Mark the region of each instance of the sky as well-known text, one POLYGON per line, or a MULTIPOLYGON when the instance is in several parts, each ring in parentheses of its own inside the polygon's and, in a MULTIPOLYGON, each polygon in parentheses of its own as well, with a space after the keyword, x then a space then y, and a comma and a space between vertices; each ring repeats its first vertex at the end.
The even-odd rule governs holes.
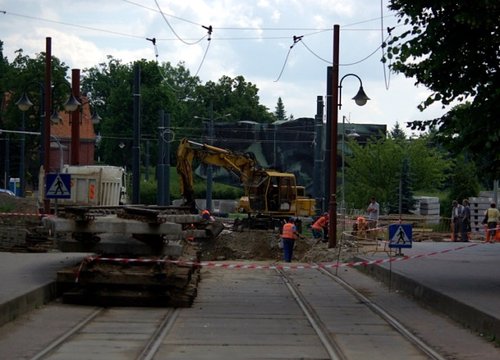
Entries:
POLYGON ((422 113, 416 108, 431 92, 424 87, 415 85, 415 80, 392 72, 380 61, 382 54, 381 43, 388 38, 387 27, 396 27, 392 35, 402 31, 395 15, 387 9, 388 0, 181 0, 0 0, 0 40, 4 41, 4 56, 12 63, 19 49, 32 58, 45 50, 45 39, 51 36, 52 54, 71 68, 85 69, 107 61, 109 55, 127 64, 142 59, 176 64, 183 62, 192 75, 197 75, 203 83, 210 81, 216 82, 224 75, 232 77, 242 76, 258 88, 261 103, 274 112, 281 96, 287 117, 315 117, 317 96, 326 96, 327 67, 331 65, 333 56, 333 25, 340 24, 339 61, 339 78, 351 73, 359 76, 370 99, 365 106, 359 107, 351 99, 359 89, 359 82, 353 75, 343 78, 339 118, 352 123, 387 125, 389 131, 398 122, 409 136, 412 132, 406 128, 406 122, 434 118, 442 115, 447 110, 436 104, 422 113), (209 41, 208 30, 210 25, 212 29, 209 41), (156 48, 149 39, 156 39, 156 48), (301 38, 294 43, 294 37, 301 38))

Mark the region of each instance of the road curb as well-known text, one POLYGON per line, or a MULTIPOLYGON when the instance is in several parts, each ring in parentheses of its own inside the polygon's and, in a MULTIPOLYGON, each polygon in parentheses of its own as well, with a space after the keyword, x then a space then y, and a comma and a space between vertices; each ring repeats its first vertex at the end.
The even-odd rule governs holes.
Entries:
MULTIPOLYGON (((407 277, 395 271, 380 265, 370 265, 357 267, 358 270, 382 282, 393 290, 397 290, 414 299, 418 302, 435 310, 447 316, 473 331, 477 332, 490 339, 500 339, 500 320, 491 315, 451 297, 413 279, 407 277)), ((367 259, 358 256, 355 261, 366 261, 367 259)))
POLYGON ((56 282, 50 282, 24 294, 19 296, 0 305, 0 326, 5 324, 30 311, 51 301, 58 296, 56 282))

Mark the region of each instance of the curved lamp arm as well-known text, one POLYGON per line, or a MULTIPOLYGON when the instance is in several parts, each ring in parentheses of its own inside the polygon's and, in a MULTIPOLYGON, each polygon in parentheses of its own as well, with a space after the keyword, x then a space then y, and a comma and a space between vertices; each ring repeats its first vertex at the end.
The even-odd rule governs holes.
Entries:
POLYGON ((352 98, 358 106, 362 106, 366 104, 366 102, 371 99, 366 95, 366 94, 363 88, 362 82, 359 76, 355 74, 351 73, 344 75, 341 79, 338 86, 339 90, 339 99, 338 104, 339 110, 342 106, 341 102, 342 82, 345 78, 349 76, 353 76, 357 78, 358 79, 360 83, 360 87, 356 95, 352 98))

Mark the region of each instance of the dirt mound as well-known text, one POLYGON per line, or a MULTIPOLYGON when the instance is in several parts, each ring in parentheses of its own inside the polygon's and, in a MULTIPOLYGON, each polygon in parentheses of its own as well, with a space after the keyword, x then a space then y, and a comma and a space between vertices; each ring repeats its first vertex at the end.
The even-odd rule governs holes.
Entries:
MULTIPOLYGON (((273 231, 259 230, 250 230, 242 232, 228 230, 224 230, 215 240, 204 242, 201 247, 202 252, 201 257, 202 261, 240 260, 273 261, 282 261, 283 255, 282 249, 279 248, 279 234, 273 231)), ((336 261, 339 257, 339 253, 338 249, 329 249, 327 243, 321 243, 317 244, 313 239, 298 239, 295 244, 293 262, 299 262, 310 263, 331 262, 336 261)), ((348 258, 352 255, 349 249, 343 249, 339 258, 344 259, 348 258)))
POLYGON ((0 212, 15 213, 20 213, 33 214, 37 213, 37 202, 35 198, 28 198, 16 197, 1 193, 0 194, 0 212))

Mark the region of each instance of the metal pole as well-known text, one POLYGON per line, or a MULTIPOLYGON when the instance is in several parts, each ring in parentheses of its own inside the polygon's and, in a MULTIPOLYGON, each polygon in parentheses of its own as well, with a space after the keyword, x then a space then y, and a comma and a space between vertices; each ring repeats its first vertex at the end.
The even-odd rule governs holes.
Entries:
POLYGON ((342 165, 341 163, 342 171, 342 197, 341 204, 343 220, 343 225, 342 230, 344 233, 345 229, 346 208, 345 199, 345 116, 343 116, 342 119, 342 165))
MULTIPOLYGON (((80 128, 81 111, 73 111, 70 116, 72 120, 71 133, 71 165, 80 165, 80 128)), ((72 69, 72 94, 76 99, 80 99, 80 69, 72 69)))
MULTIPOLYGON (((24 198, 25 192, 25 134, 21 134, 21 139, 20 160, 19 176, 20 180, 20 196, 24 198)), ((25 132, 25 111, 22 111, 22 116, 21 131, 25 132)))
MULTIPOLYGON (((39 119, 40 124, 39 126, 41 135, 39 155, 39 165, 40 167, 44 165, 45 153, 45 131, 44 126, 45 108, 44 103, 45 95, 45 91, 44 84, 40 82, 39 84, 40 92, 40 99, 39 104, 40 102, 39 119)), ((43 189, 39 189, 40 192, 43 189)))
POLYGON ((324 167, 323 176, 325 180, 323 191, 322 208, 322 212, 328 211, 329 202, 330 198, 330 178, 331 170, 330 172, 331 156, 331 126, 332 110, 331 112, 332 104, 332 66, 327 66, 327 76, 326 117, 325 145, 324 160, 324 167))
POLYGON ((164 197, 165 205, 170 205, 170 140, 170 136, 172 135, 170 127, 170 115, 168 112, 165 117, 164 125, 168 132, 168 137, 166 143, 165 152, 165 156, 163 160, 164 166, 164 176, 165 180, 164 184, 165 186, 164 193, 164 197))
POLYGON ((332 84, 331 85, 332 94, 331 95, 332 107, 331 111, 332 115, 330 121, 331 121, 330 132, 331 144, 330 167, 330 192, 329 215, 329 248, 334 248, 337 244, 337 211, 336 192, 337 188, 336 184, 337 180, 337 138, 338 106, 339 100, 338 95, 339 53, 339 25, 334 25, 333 48, 332 84))
POLYGON ((317 96, 317 108, 315 120, 315 136, 314 171, 313 181, 314 189, 314 196, 318 207, 322 203, 323 193, 321 190, 321 170, 323 165, 322 154, 322 144, 323 112, 324 107, 323 100, 323 96, 317 96))
MULTIPOLYGON (((50 144, 51 124, 50 119, 52 107, 51 98, 52 91, 51 90, 51 43, 51 38, 47 36, 46 41, 45 70, 45 91, 45 111, 44 134, 44 175, 46 179, 47 175, 50 171, 50 144)), ((39 189, 39 191, 43 191, 44 206, 44 210, 45 214, 50 214, 50 199, 46 198, 46 193, 45 189, 39 189)), ((47 184, 46 181, 43 183, 47 184)))
MULTIPOLYGON (((206 209, 211 212, 212 210, 212 199, 213 177, 213 169, 211 165, 207 165, 207 178, 206 201, 206 209)), ((208 134, 209 138, 208 141, 209 145, 213 145, 214 129, 213 106, 213 100, 210 103, 210 116, 208 134)))
POLYGON ((133 104, 133 129, 132 166, 133 179, 132 188, 132 204, 140 204, 140 170, 139 172, 140 164, 140 80, 141 82, 140 73, 140 67, 139 63, 136 63, 134 69, 133 104))

